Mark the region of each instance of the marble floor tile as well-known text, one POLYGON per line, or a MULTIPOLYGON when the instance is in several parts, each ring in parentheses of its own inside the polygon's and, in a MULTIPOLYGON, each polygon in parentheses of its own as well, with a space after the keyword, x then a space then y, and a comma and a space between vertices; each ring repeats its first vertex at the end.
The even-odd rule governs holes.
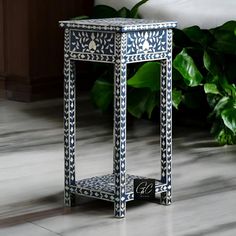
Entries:
MULTIPOLYGON (((79 197, 77 201, 77 206, 70 209, 63 207, 63 154, 62 99, 29 103, 22 103, 0 100, 0 236, 23 235, 45 236, 58 235, 66 236, 83 235, 88 236, 93 235, 100 236, 104 235, 125 236, 154 236, 158 235, 169 236, 222 236, 236 236, 236 146, 218 146, 206 130, 201 128, 179 127, 173 127, 173 204, 167 207, 151 202, 128 202, 127 207, 127 215, 125 219, 114 219, 113 214, 113 203, 79 197)), ((76 178, 85 178, 90 176, 110 173, 112 169, 112 117, 105 115, 93 109, 87 98, 82 96, 78 109, 77 149, 76 160, 76 178)), ((160 175, 159 144, 158 126, 144 120, 134 120, 129 125, 127 135, 127 173, 159 178, 160 175)))
POLYGON ((55 236, 59 235, 55 233, 50 231, 50 230, 43 228, 32 223, 23 223, 25 224, 20 224, 16 226, 12 226, 7 228, 1 229, 0 230, 0 235, 3 236, 15 236, 13 235, 22 236, 55 236))

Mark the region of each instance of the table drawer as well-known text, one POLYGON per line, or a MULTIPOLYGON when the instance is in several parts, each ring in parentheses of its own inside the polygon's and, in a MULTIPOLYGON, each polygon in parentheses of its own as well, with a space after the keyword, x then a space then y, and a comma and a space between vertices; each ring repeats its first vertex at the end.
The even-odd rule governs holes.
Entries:
POLYGON ((70 33, 70 50, 71 52, 84 53, 95 54, 110 55, 114 55, 115 43, 115 35, 114 33, 106 32, 95 32, 87 31, 75 30, 71 30, 70 33))
POLYGON ((127 55, 153 53, 163 52, 166 51, 167 45, 167 30, 163 29, 165 30, 146 31, 130 32, 127 34, 127 55))

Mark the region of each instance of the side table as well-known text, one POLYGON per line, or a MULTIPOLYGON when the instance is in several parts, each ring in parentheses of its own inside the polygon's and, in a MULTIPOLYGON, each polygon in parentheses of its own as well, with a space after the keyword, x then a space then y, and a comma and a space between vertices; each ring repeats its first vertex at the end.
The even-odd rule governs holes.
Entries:
POLYGON ((64 135, 65 167, 65 190, 64 198, 66 206, 71 206, 74 202, 76 194, 114 202, 114 213, 115 217, 124 217, 126 210, 126 202, 134 199, 133 183, 135 178, 146 178, 142 177, 126 174, 126 73, 127 64, 130 63, 159 60, 161 61, 160 118, 161 180, 156 180, 155 187, 155 193, 161 193, 161 203, 165 205, 171 204, 171 171, 172 149, 172 37, 172 28, 176 27, 177 23, 173 21, 169 22, 162 22, 153 20, 112 18, 94 19, 82 20, 60 21, 60 26, 64 28, 64 135), (75 69, 75 61, 86 61, 110 63, 114 63, 114 127, 113 136, 114 142, 113 165, 113 173, 101 176, 97 176, 80 180, 76 180, 75 174, 76 114, 75 106, 76 108, 75 84, 76 80, 75 69))

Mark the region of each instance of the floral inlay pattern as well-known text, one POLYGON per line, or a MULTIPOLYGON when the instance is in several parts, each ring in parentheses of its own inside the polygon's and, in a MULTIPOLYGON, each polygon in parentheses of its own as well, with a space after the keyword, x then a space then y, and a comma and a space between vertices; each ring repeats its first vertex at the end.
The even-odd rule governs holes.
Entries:
POLYGON ((71 40, 70 51, 74 52, 87 53, 92 53, 112 55, 114 54, 114 34, 112 33, 98 32, 82 31, 74 30, 72 31, 71 32, 71 40))
POLYGON ((152 53, 161 52, 166 50, 166 30, 160 30, 158 31, 145 31, 135 32, 131 32, 127 34, 127 42, 128 40, 127 47, 127 54, 135 54, 148 53, 152 53))

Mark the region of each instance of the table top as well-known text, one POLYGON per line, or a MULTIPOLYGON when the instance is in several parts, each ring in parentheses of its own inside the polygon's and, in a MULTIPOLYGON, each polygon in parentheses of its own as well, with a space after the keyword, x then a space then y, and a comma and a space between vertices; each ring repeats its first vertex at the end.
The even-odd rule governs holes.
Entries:
POLYGON ((77 20, 61 21, 59 22, 61 27, 70 28, 75 28, 85 30, 109 31, 124 32, 133 31, 148 30, 163 29, 174 28, 178 25, 176 21, 164 21, 152 20, 144 19, 122 18, 103 18, 101 19, 91 19, 77 20))

